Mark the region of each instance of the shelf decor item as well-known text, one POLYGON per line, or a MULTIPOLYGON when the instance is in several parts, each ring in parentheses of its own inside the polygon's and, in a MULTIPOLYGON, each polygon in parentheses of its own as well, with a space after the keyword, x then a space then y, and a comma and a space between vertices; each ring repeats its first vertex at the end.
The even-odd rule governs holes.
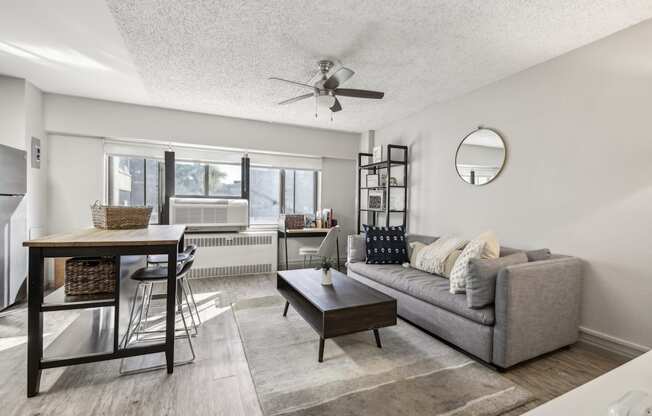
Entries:
POLYGON ((333 266, 333 261, 328 257, 322 257, 321 259, 320 266, 316 269, 321 271, 321 284, 325 286, 329 286, 333 284, 332 281, 332 274, 331 270, 333 266))
POLYGON ((152 211, 152 207, 135 207, 115 206, 103 205, 97 200, 91 207, 93 225, 97 228, 102 229, 116 230, 125 229, 140 229, 148 227, 152 211))
POLYGON ((366 187, 370 187, 368 188, 374 187, 378 187, 379 185, 379 176, 376 174, 370 174, 366 176, 366 187))
POLYGON ((370 190, 368 194, 368 209, 375 211, 383 211, 385 208, 385 190, 370 190))
POLYGON ((116 270, 115 259, 112 257, 90 257, 88 258, 71 258, 66 260, 65 269, 65 278, 64 289, 66 295, 85 295, 105 293, 113 293, 115 289, 116 277, 116 270))

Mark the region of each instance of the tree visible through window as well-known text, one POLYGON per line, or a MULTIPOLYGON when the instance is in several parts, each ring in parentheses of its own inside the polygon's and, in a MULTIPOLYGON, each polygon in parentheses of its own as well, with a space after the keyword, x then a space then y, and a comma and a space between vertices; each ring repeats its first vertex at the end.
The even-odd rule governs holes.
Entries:
POLYGON ((225 197, 239 198, 241 195, 241 170, 240 165, 193 162, 177 161, 175 165, 175 194, 178 196, 202 196, 225 197))

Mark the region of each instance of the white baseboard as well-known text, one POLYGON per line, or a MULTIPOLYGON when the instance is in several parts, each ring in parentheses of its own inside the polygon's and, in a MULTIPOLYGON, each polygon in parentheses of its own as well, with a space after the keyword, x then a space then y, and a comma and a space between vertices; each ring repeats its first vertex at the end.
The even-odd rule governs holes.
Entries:
POLYGON ((579 341, 605 350, 614 353, 630 358, 634 358, 650 350, 651 348, 641 345, 615 337, 584 327, 580 327, 580 337, 579 341))

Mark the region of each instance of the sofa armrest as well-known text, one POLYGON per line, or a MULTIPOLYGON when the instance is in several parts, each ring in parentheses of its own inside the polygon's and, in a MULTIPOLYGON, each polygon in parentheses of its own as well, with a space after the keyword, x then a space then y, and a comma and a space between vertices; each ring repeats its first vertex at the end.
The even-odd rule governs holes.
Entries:
POLYGON ((506 368, 520 362, 574 343, 578 340, 580 319, 582 272, 582 262, 578 258, 557 256, 550 260, 527 263, 509 266, 500 271, 496 284, 495 315, 493 363, 501 367, 506 368))
POLYGON ((351 263, 362 262, 366 261, 366 249, 365 236, 361 234, 354 235, 349 235, 347 242, 347 264, 351 263))

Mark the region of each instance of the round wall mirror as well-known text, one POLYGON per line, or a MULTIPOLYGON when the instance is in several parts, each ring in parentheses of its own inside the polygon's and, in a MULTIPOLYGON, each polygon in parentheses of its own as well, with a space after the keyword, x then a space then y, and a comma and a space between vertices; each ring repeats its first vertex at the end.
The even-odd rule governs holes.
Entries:
POLYGON ((501 171, 504 165, 506 157, 506 151, 505 144, 501 136, 495 131, 491 129, 481 127, 467 135, 462 141, 458 147, 455 160, 457 172, 461 179, 470 184, 480 186, 488 183, 495 179, 501 171))

